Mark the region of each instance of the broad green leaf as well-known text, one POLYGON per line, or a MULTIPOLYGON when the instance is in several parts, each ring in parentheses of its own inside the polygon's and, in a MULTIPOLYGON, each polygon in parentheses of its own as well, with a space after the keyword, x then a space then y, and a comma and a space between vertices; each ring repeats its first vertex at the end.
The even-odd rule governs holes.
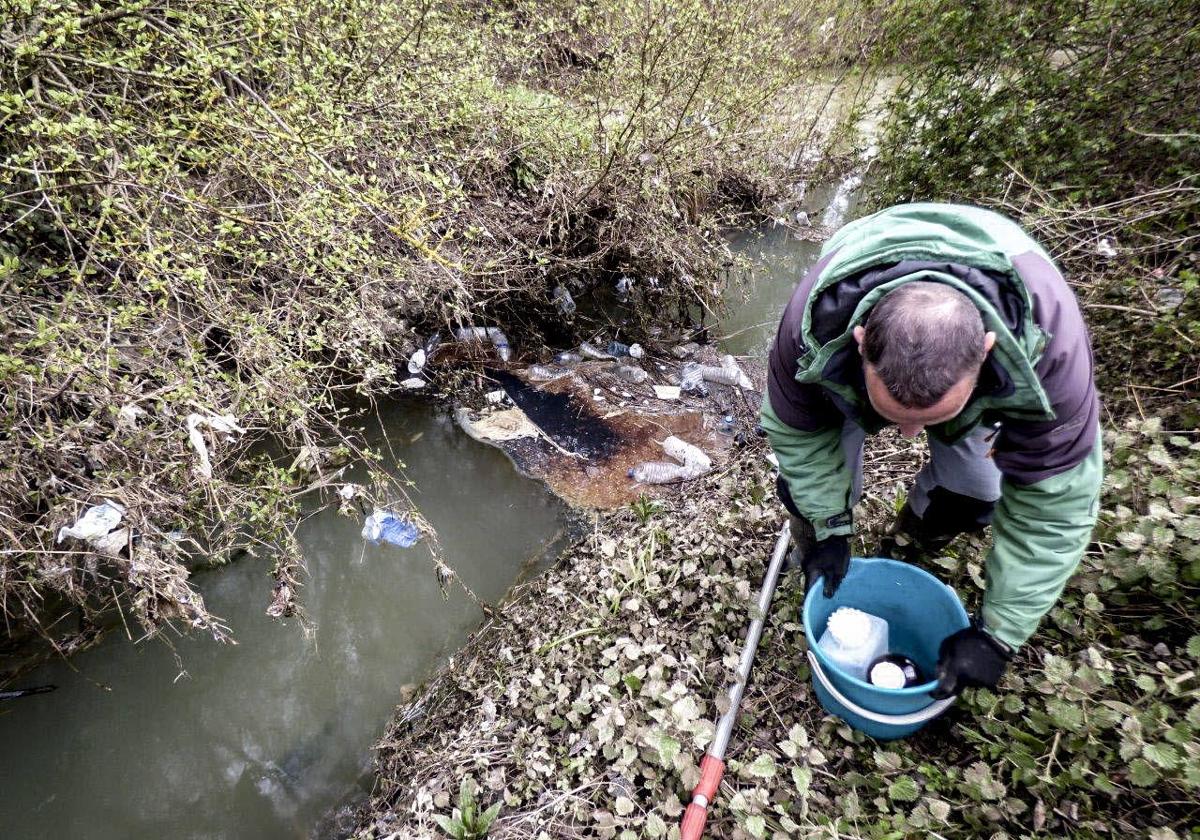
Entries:
POLYGON ((888 797, 894 801, 901 802, 912 802, 917 800, 920 795, 919 785, 911 776, 903 775, 894 780, 888 787, 888 797))

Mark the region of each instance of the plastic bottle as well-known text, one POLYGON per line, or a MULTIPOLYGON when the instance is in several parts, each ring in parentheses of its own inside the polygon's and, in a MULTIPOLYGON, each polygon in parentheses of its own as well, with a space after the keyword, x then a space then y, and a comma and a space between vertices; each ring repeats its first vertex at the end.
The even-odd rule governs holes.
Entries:
POLYGON ((708 390, 704 382, 703 367, 695 363, 685 363, 680 370, 680 387, 682 391, 707 396, 708 390))
POLYGON ((576 353, 567 351, 556 354, 553 359, 554 362, 559 365, 571 365, 576 364, 582 361, 582 356, 576 353))
POLYGON ((506 362, 511 359, 511 349, 507 338, 503 331, 496 327, 463 327, 456 330, 454 335, 456 340, 462 342, 474 342, 478 343, 489 342, 493 345, 502 361, 506 362))
POLYGON ((557 307, 561 314, 568 316, 572 315, 576 310, 576 304, 570 293, 565 286, 559 285, 553 291, 551 300, 557 307))
POLYGON ((867 680, 869 666, 888 652, 888 625, 884 619, 851 607, 840 607, 831 614, 818 643, 821 649, 836 666, 848 675, 863 681, 867 680))
POLYGON ((622 357, 627 356, 637 359, 644 357, 644 350, 641 345, 636 343, 628 345, 614 340, 609 343, 607 347, 607 353, 615 357, 622 357))
POLYGON ((659 461, 644 462, 631 469, 627 475, 638 482, 648 484, 660 484, 693 479, 701 476, 712 469, 711 459, 699 448, 673 435, 662 442, 664 453, 682 463, 677 464, 659 461))
POLYGON ((583 358, 597 360, 608 360, 613 358, 613 356, 601 350, 588 342, 584 342, 579 345, 579 353, 583 358))
POLYGON ((627 382, 634 384, 640 384, 649 378, 649 374, 643 369, 636 365, 618 365, 614 370, 615 375, 627 382))
POLYGON ((532 365, 527 372, 528 377, 531 381, 538 382, 549 381, 560 377, 567 374, 568 371, 559 367, 544 365, 532 365))
POLYGON ((906 656, 896 653, 889 653, 874 660, 867 669, 868 682, 881 688, 896 689, 907 688, 922 684, 925 680, 920 670, 913 661, 906 656))
POLYGON ((721 418, 718 424, 718 431, 724 438, 732 439, 735 434, 735 418, 731 415, 727 414, 721 418))

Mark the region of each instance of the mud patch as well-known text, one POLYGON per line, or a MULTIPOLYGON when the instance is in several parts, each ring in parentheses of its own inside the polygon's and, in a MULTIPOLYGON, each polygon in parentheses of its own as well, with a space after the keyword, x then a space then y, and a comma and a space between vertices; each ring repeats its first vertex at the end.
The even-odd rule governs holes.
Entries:
MULTIPOLYGON (((672 434, 701 448, 714 461, 714 470, 721 470, 737 452, 739 444, 755 434, 761 392, 714 385, 708 397, 684 394, 678 399, 658 399, 653 386, 679 385, 679 360, 658 358, 643 360, 649 379, 636 385, 620 379, 612 362, 590 361, 576 365, 566 374, 548 382, 532 382, 527 370, 489 371, 488 376, 503 389, 514 407, 474 411, 461 407, 457 414, 460 424, 473 437, 503 450, 522 473, 545 482, 554 493, 575 506, 609 509, 626 505, 642 495, 661 496, 679 492, 678 485, 645 485, 632 481, 628 472, 640 462, 666 460, 660 443, 672 434), (520 412, 539 435, 493 435, 489 431, 503 411, 504 427, 512 426, 511 413, 520 412)), ((761 364, 739 360, 758 390, 762 388, 765 373, 761 364)), ((710 364, 709 352, 701 351, 699 361, 710 364)))

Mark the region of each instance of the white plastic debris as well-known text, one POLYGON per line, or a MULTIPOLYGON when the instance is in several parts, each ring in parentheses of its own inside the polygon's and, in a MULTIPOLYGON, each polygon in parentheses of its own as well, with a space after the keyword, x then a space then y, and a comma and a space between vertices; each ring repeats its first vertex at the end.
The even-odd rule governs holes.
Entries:
POLYGON ((418 390, 422 389, 426 386, 427 382, 423 379, 419 377, 411 377, 404 380, 400 383, 401 387, 407 390, 418 390))
POLYGON ((651 484, 668 483, 695 479, 709 472, 712 467, 711 459, 699 448, 675 436, 669 436, 662 444, 665 454, 679 462, 675 463, 657 461, 643 462, 630 470, 629 477, 640 483, 651 484))
POLYGON ((56 542, 61 543, 67 536, 93 543, 106 536, 118 527, 126 511, 124 506, 116 502, 106 499, 99 505, 91 507, 72 526, 64 526, 58 531, 56 542))
POLYGON ((365 495, 365 488, 361 485, 353 483, 348 483, 341 486, 337 492, 338 496, 344 501, 350 501, 356 497, 365 495))
POLYGON ((1097 242, 1096 251, 1099 256, 1106 258, 1112 258, 1117 256, 1117 250, 1108 238, 1102 238, 1097 242))
POLYGON ((500 405, 507 399, 507 395, 505 391, 500 389, 499 389, 485 393, 485 397, 488 403, 492 405, 500 405))
POLYGON ((420 348, 414 352, 408 361, 407 366, 409 373, 415 375, 421 373, 427 362, 427 354, 424 348, 420 348))
POLYGON ((211 463, 205 439, 199 427, 208 426, 215 434, 224 434, 227 440, 234 440, 237 435, 246 433, 244 429, 237 425, 236 418, 231 414, 205 416, 197 413, 188 414, 186 421, 191 446, 197 451, 200 462, 197 468, 204 478, 211 479, 212 475, 211 463))
POLYGON ((654 385, 653 388, 656 398, 663 400, 674 400, 679 399, 681 391, 679 386, 654 385))
POLYGON ((135 403, 128 403, 120 408, 117 415, 117 423, 118 427, 125 427, 131 430, 136 429, 138 418, 145 415, 147 412, 135 403))

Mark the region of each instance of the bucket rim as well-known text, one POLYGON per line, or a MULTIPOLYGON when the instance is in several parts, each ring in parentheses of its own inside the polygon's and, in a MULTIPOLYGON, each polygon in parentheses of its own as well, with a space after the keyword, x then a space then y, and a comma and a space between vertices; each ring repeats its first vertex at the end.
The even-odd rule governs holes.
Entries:
MULTIPOLYGON (((860 679, 844 671, 829 659, 817 643, 817 636, 811 625, 810 604, 822 590, 815 581, 807 593, 803 603, 803 623, 808 649, 814 653, 824 668, 833 672, 854 686, 863 687, 895 697, 912 697, 931 693, 939 683, 936 677, 924 683, 912 687, 897 689, 884 688, 860 679)), ((920 574, 948 590, 953 596, 964 625, 968 625, 970 620, 965 608, 955 590, 928 571, 913 564, 888 558, 875 557, 871 558, 851 557, 850 565, 880 564, 886 566, 902 567, 920 574)))

